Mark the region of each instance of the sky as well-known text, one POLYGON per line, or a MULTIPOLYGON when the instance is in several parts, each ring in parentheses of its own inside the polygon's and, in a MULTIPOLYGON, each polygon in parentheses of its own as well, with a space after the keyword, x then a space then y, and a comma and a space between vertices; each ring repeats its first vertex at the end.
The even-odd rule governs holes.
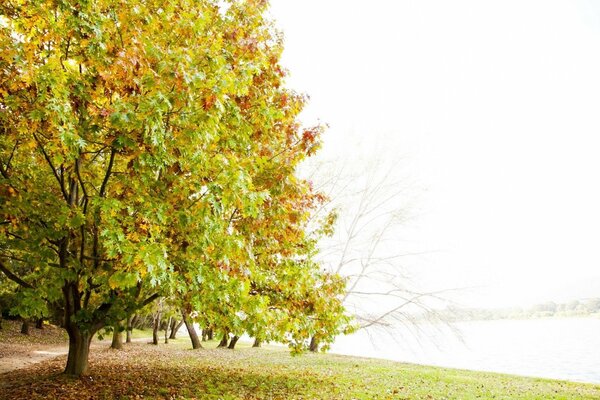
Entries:
POLYGON ((600 33, 600 3, 583 0, 458 0, 452 1, 414 0, 271 0, 271 14, 286 40, 282 64, 290 71, 288 86, 311 97, 302 119, 308 125, 321 122, 329 125, 320 157, 352 161, 355 157, 398 161, 403 175, 409 179, 418 199, 404 233, 407 252, 425 251, 408 263, 414 284, 424 289, 471 288, 455 292, 453 299, 466 306, 501 307, 600 296, 600 33))

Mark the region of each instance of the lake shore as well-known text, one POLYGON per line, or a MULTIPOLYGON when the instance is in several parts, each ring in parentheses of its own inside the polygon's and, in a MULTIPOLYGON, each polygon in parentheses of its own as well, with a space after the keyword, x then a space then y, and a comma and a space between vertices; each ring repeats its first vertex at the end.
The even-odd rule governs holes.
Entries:
POLYGON ((242 343, 237 350, 215 349, 216 343, 208 343, 205 349, 191 351, 188 339, 180 338, 167 345, 153 346, 134 342, 121 351, 94 348, 90 360, 90 375, 81 379, 68 379, 60 375, 66 358, 62 356, 0 376, 0 398, 25 398, 32 399, 73 398, 105 399, 124 398, 184 399, 438 399, 468 399, 485 398, 508 399, 600 399, 600 386, 596 385, 424 366, 374 359, 328 354, 305 354, 292 357, 286 349, 271 347, 252 349, 249 343, 242 343))
POLYGON ((600 318, 548 318, 544 319, 476 321, 459 322, 448 325, 440 324, 424 324, 391 332, 358 332, 353 335, 339 338, 332 347, 332 352, 349 355, 371 357, 403 362, 480 371, 504 373, 525 376, 593 383, 600 383, 600 335, 600 318))

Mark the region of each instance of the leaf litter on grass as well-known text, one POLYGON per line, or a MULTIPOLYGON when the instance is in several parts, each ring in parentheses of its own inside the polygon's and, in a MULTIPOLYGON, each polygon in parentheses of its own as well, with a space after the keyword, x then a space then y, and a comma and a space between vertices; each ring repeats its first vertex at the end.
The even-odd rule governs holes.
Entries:
POLYGON ((0 381, 7 380, 0 392, 0 399, 185 399, 420 399, 566 399, 600 399, 600 386, 542 380, 504 375, 452 370, 337 355, 307 354, 293 357, 284 349, 215 349, 187 350, 187 341, 181 340, 165 345, 154 346, 143 343, 128 344, 121 352, 104 348, 93 348, 90 357, 90 375, 79 379, 70 379, 60 375, 65 363, 64 356, 0 377, 0 381))

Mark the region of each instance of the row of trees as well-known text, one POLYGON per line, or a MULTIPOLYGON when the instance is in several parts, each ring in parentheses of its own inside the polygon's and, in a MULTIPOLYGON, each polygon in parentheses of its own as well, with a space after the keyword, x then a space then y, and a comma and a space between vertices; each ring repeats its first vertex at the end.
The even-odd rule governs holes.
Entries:
POLYGON ((300 351, 312 336, 325 344, 349 326, 341 301, 345 283, 337 274, 325 272, 315 260, 316 241, 331 230, 328 217, 309 232, 309 216, 326 199, 295 173, 298 164, 318 149, 321 127, 304 129, 295 121, 306 99, 283 86, 285 74, 279 64, 282 40, 264 16, 266 1, 192 1, 51 0, 32 2, 13 0, 0 4, 0 272, 19 288, 15 312, 25 317, 41 317, 59 311, 70 340, 65 374, 78 376, 87 372, 89 345, 94 334, 106 326, 118 327, 140 309, 163 297, 183 313, 182 318, 239 335, 245 332, 259 339, 284 341, 300 351))
POLYGON ((600 311, 600 298, 587 298, 589 299, 574 300, 564 303, 557 303, 552 301, 536 304, 530 307, 512 307, 488 309, 480 308, 449 308, 443 311, 444 317, 449 321, 473 320, 523 319, 534 318, 561 317, 569 317, 599 315, 600 311))

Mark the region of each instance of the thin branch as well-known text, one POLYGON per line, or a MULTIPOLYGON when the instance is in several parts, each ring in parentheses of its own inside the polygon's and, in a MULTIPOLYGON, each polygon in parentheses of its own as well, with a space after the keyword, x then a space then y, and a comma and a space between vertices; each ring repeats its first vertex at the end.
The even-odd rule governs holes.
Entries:
POLYGON ((85 184, 81 175, 81 169, 80 171, 81 165, 81 159, 80 157, 76 160, 75 167, 76 174, 77 176, 84 195, 84 198, 88 199, 88 194, 86 189, 85 184))
POLYGON ((448 289, 430 292, 419 293, 408 299, 399 305, 391 309, 365 324, 360 326, 361 329, 370 327, 377 324, 384 323, 386 318, 392 315, 408 305, 413 304, 423 309, 428 310, 428 309, 425 305, 418 302, 419 298, 428 297, 439 298, 438 295, 446 292, 461 289, 448 289))
POLYGON ((0 172, 5 179, 9 179, 9 176, 8 171, 10 168, 10 166, 12 159, 19 144, 19 141, 17 140, 6 163, 6 164, 5 168, 0 162, 0 172))
POLYGON ((69 197, 64 186, 64 182, 59 175, 57 170, 53 164, 49 156, 46 152, 42 144, 35 132, 33 135, 40 149, 52 171, 54 176, 56 179, 59 185, 64 198, 68 203, 69 197))

